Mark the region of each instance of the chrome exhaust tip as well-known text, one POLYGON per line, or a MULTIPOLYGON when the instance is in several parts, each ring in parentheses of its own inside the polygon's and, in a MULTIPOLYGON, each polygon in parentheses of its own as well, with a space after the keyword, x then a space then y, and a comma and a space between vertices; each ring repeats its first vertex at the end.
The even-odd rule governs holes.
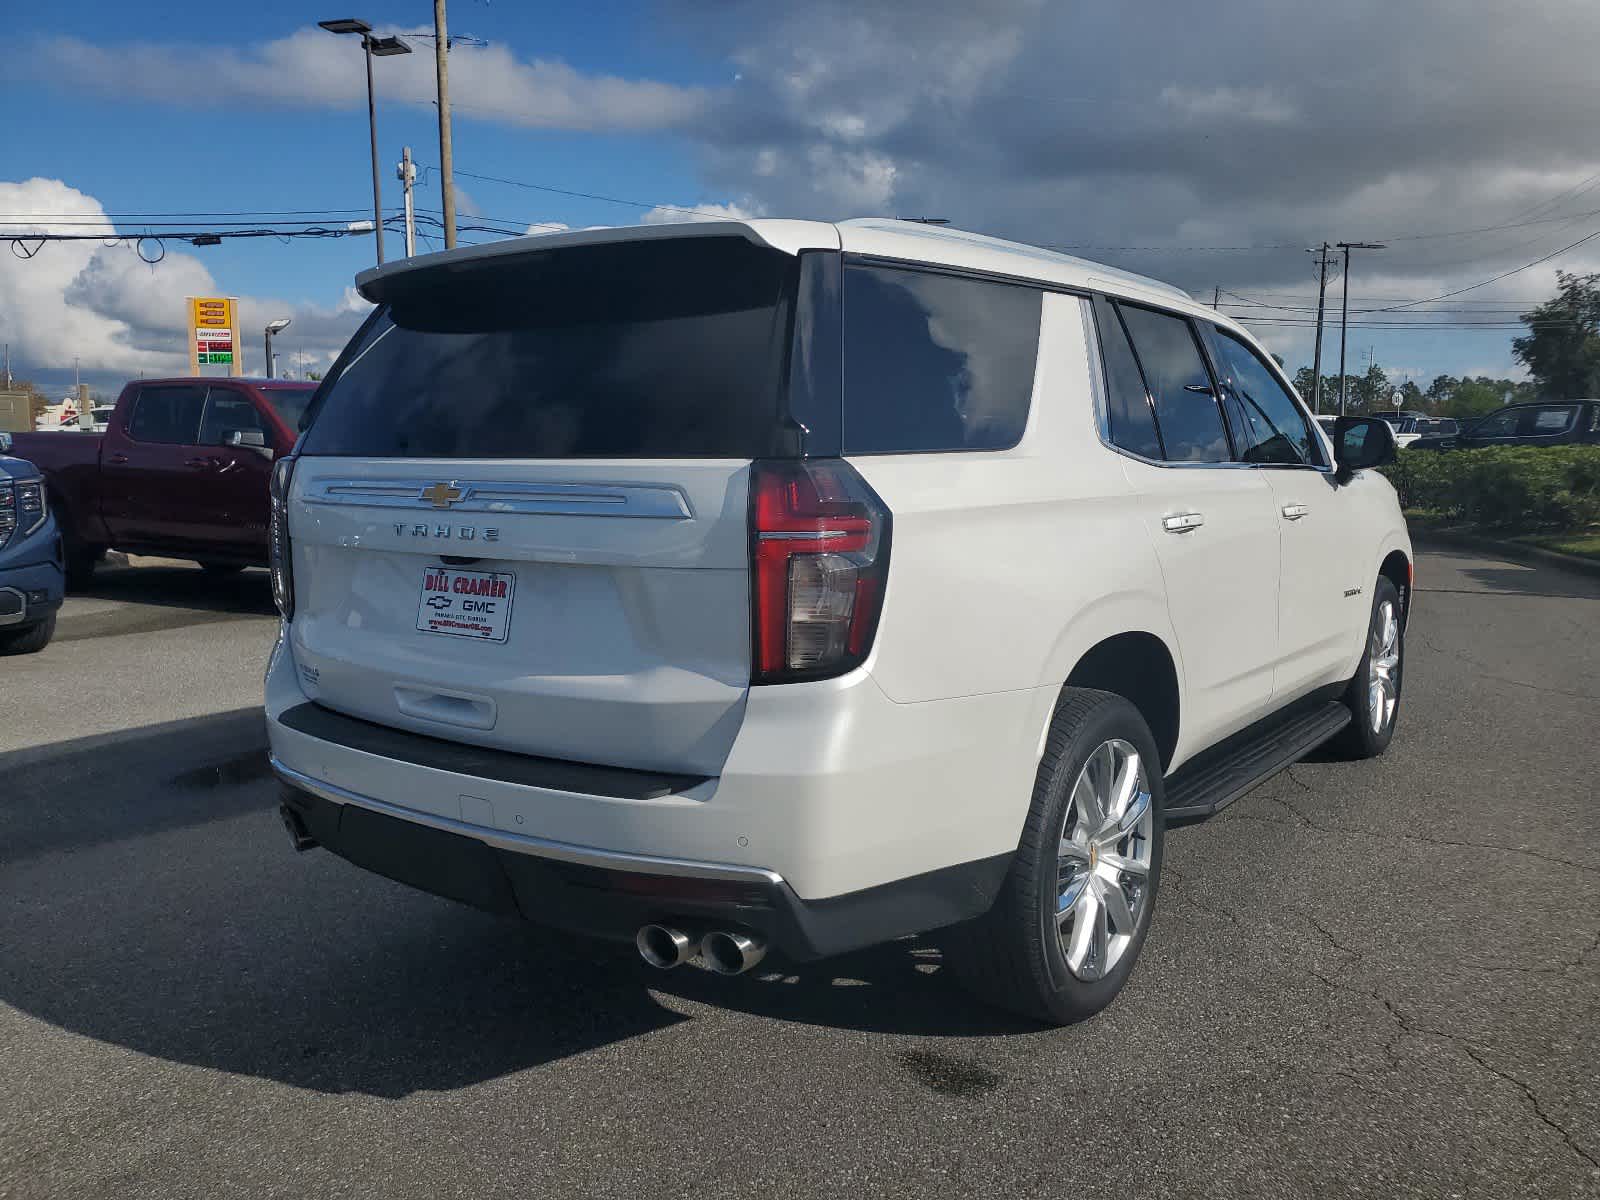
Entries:
POLYGON ((701 946, 701 953, 707 967, 714 972, 725 975, 737 975, 748 971, 761 962, 765 955, 767 947, 765 940, 739 932, 715 931, 705 936, 701 946))
POLYGON ((659 969, 666 970, 674 968, 687 962, 700 952, 701 944, 699 938, 679 928, 657 924, 648 924, 641 927, 636 934, 635 944, 644 961, 659 969))

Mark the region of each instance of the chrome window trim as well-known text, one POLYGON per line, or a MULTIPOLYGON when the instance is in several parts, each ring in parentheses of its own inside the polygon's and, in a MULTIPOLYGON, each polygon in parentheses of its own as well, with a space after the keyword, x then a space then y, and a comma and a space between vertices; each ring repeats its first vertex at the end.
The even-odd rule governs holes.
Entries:
POLYGON ((778 886, 785 882, 781 875, 769 869, 733 864, 689 860, 603 849, 495 829, 383 801, 312 777, 285 765, 276 755, 269 755, 270 765, 278 777, 291 786, 337 804, 352 804, 378 813, 447 832, 468 837, 497 848, 533 856, 613 870, 678 877, 722 880, 778 886))
POLYGON ((448 512, 511 513, 685 520, 694 516, 687 498, 679 488, 669 485, 614 483, 535 483, 435 478, 380 479, 320 478, 309 481, 298 498, 304 503, 405 509, 443 514, 448 512), (421 492, 442 482, 462 491, 461 499, 439 508, 423 498, 421 492))
MULTIPOLYGON (((1125 458, 1150 466, 1171 469, 1228 469, 1313 471, 1330 476, 1336 472, 1336 467, 1313 464, 1260 464, 1231 460, 1224 462, 1189 462, 1151 459, 1116 444, 1109 435, 1108 384, 1105 377, 1105 364, 1092 309, 1094 295, 1078 293, 1086 348, 1090 357, 1089 374, 1095 412, 1095 425, 1097 436, 1104 447, 1125 458)), ((1189 321, 1200 320, 1187 314, 1139 301, 1141 306, 1189 321)), ((1111 293, 1097 293, 1114 303, 1120 298, 1111 293)), ((1326 437, 1313 420, 1312 423, 1318 435, 1326 437)), ((1226 424, 1226 411, 1221 413, 1226 424)))

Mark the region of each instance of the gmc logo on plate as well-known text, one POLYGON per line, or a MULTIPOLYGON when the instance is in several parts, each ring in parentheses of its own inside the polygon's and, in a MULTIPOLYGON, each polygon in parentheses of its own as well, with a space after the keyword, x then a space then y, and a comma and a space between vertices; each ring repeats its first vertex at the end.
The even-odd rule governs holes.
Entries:
POLYGON ((397 536, 407 536, 438 539, 452 539, 465 541, 478 540, 493 542, 500 540, 500 530, 493 527, 481 529, 471 526, 461 526, 396 523, 393 526, 397 536))

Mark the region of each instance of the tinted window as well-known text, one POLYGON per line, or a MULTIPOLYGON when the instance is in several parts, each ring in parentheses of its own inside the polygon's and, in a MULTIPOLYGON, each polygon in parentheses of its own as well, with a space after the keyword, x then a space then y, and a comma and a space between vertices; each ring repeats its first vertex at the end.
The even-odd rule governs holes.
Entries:
POLYGON ((1537 436, 1563 433, 1570 427, 1577 410, 1577 406, 1559 406, 1527 410, 1529 419, 1524 426, 1524 432, 1537 436))
POLYGON ((1501 437, 1512 436, 1516 431, 1516 425, 1520 410, 1510 410, 1494 413, 1480 420, 1471 430, 1471 435, 1479 437, 1501 437))
POLYGON ((1119 317, 1113 305, 1103 297, 1096 296, 1094 310, 1105 369, 1109 434, 1112 443, 1151 460, 1161 460, 1163 454, 1151 406, 1141 374, 1119 317))
POLYGON ((1042 302, 1037 289, 918 271, 847 265, 844 284, 844 450, 849 453, 1003 449, 1017 444, 1026 422, 1033 385, 1042 302))
MULTIPOLYGON (((1307 420, 1288 390, 1251 348, 1227 332, 1211 326, 1209 333, 1238 458, 1247 463, 1292 465, 1321 464, 1322 457, 1314 442, 1307 420)), ((1408 417, 1403 424, 1415 424, 1408 417)))
POLYGON ((198 440, 201 445, 223 445, 228 433, 234 431, 265 431, 263 425, 252 401, 241 393, 226 389, 213 388, 208 395, 198 440))
POLYGON ((1187 320, 1129 305, 1119 305, 1155 406, 1159 430, 1168 461, 1223 462, 1230 460, 1230 448, 1220 412, 1200 349, 1187 320))
POLYGON ((449 264, 395 276, 380 297, 387 305, 324 390, 303 447, 307 454, 400 457, 750 457, 770 452, 778 431, 778 380, 784 366, 794 258, 735 238, 675 238, 656 241, 563 248, 449 264))
POLYGON ((197 444, 200 423, 207 389, 204 384, 192 385, 156 385, 140 389, 128 436, 137 441, 153 443, 197 444))

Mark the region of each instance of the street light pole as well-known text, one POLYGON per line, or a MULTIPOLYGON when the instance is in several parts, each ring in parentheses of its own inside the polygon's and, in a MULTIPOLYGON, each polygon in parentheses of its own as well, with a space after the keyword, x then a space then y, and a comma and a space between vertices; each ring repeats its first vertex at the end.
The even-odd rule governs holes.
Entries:
POLYGON ((372 43, 369 35, 363 34, 362 42, 364 52, 369 118, 369 132, 377 265, 382 265, 384 261, 384 248, 375 110, 375 104, 372 67, 372 43))
POLYGON ((275 377, 275 361, 273 349, 273 337, 291 324, 291 318, 280 318, 270 322, 265 326, 264 347, 266 366, 266 377, 270 379, 275 377))
POLYGON ((410 46, 397 36, 372 37, 372 26, 359 19, 346 18, 319 22, 320 27, 336 34, 358 34, 361 38, 365 62, 369 123, 369 134, 374 214, 374 228, 377 264, 384 264, 383 220, 381 209, 381 198, 372 60, 374 56, 387 56, 410 53, 410 46))
POLYGON ((1342 283, 1342 311, 1341 318, 1339 415, 1346 415, 1346 340, 1348 321, 1348 287, 1350 272, 1350 253, 1352 249, 1370 249, 1377 250, 1386 248, 1384 244, 1374 243, 1357 243, 1341 242, 1337 244, 1344 251, 1344 261, 1342 283))

